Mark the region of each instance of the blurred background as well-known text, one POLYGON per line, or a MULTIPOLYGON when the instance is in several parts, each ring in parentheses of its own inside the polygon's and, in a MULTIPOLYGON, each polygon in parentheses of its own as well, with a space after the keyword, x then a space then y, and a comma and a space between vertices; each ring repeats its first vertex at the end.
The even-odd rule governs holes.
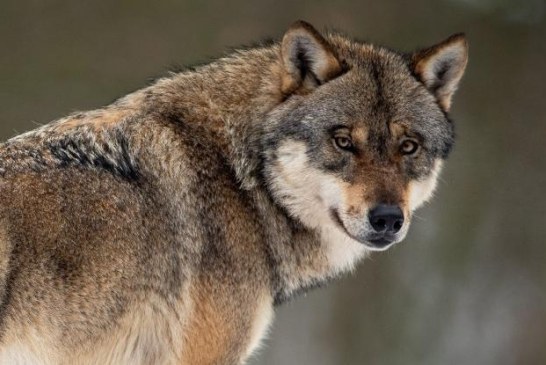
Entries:
POLYGON ((457 126, 458 140, 433 201, 418 212, 407 239, 398 246, 363 262, 355 273, 280 307, 268 340, 251 364, 276 364, 546 364, 546 4, 545 0, 329 1, 226 1, 168 0, 77 1, 0 0, 0 136, 2 140, 74 111, 97 108, 146 84, 176 66, 206 61, 235 47, 268 37, 279 38, 292 21, 303 18, 321 29, 339 29, 355 37, 405 51, 428 46, 456 32, 465 31, 470 43, 469 67, 454 101, 452 116, 457 126))

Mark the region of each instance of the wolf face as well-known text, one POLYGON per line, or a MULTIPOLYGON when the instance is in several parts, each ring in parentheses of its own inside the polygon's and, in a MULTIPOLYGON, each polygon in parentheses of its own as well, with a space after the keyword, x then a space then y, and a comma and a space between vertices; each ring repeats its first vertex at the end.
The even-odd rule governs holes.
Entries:
POLYGON ((409 55, 403 55, 381 48, 349 41, 337 36, 324 38, 303 22, 293 27, 283 38, 282 51, 286 74, 283 85, 287 85, 287 100, 270 113, 263 142, 265 153, 265 175, 273 196, 293 216, 306 226, 317 230, 325 237, 343 237, 354 250, 363 245, 370 250, 384 250, 403 239, 407 234, 413 211, 432 196, 443 161, 451 150, 454 134, 453 125, 447 116, 451 99, 466 64, 467 48, 463 35, 456 35, 434 47, 409 55))

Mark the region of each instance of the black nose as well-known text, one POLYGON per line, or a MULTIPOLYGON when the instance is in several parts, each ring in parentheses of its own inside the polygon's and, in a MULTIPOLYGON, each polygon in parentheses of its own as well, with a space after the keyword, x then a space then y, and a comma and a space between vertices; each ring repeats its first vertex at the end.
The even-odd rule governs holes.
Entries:
POLYGON ((404 220, 403 212, 398 206, 394 205, 389 205, 381 204, 373 208, 369 213, 369 220, 372 226, 377 233, 387 233, 394 234, 398 232, 401 228, 403 224, 404 220))

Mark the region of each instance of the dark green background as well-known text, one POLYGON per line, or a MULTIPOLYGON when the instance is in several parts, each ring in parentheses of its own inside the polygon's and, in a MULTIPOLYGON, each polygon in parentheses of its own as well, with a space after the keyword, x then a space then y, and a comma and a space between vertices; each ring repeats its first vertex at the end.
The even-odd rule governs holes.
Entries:
POLYGON ((418 212, 407 241, 362 263, 356 273, 280 308, 268 341, 252 364, 546 364, 546 118, 546 4, 543 0, 335 1, 116 1, 0 1, 0 137, 4 139, 74 111, 98 108, 164 74, 173 66, 205 61, 234 47, 268 37, 279 37, 291 22, 302 17, 320 28, 340 29, 356 37, 404 50, 432 44, 458 31, 466 31, 470 44, 470 63, 454 103, 452 115, 457 124, 458 141, 433 202, 418 212))

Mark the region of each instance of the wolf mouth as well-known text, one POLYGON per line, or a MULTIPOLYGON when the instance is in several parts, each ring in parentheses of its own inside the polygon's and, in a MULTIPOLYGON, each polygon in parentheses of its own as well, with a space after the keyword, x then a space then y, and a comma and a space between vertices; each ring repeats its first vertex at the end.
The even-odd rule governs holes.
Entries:
POLYGON ((395 237, 393 235, 385 234, 380 234, 374 235, 364 240, 355 236, 348 231, 340 217, 338 211, 332 207, 330 210, 330 214, 333 220, 348 236, 371 249, 376 250, 383 250, 387 248, 391 244, 395 241, 395 237))
POLYGON ((395 237, 391 235, 386 235, 376 238, 372 238, 367 240, 372 243, 374 246, 379 247, 385 247, 394 242, 395 241, 395 237))

